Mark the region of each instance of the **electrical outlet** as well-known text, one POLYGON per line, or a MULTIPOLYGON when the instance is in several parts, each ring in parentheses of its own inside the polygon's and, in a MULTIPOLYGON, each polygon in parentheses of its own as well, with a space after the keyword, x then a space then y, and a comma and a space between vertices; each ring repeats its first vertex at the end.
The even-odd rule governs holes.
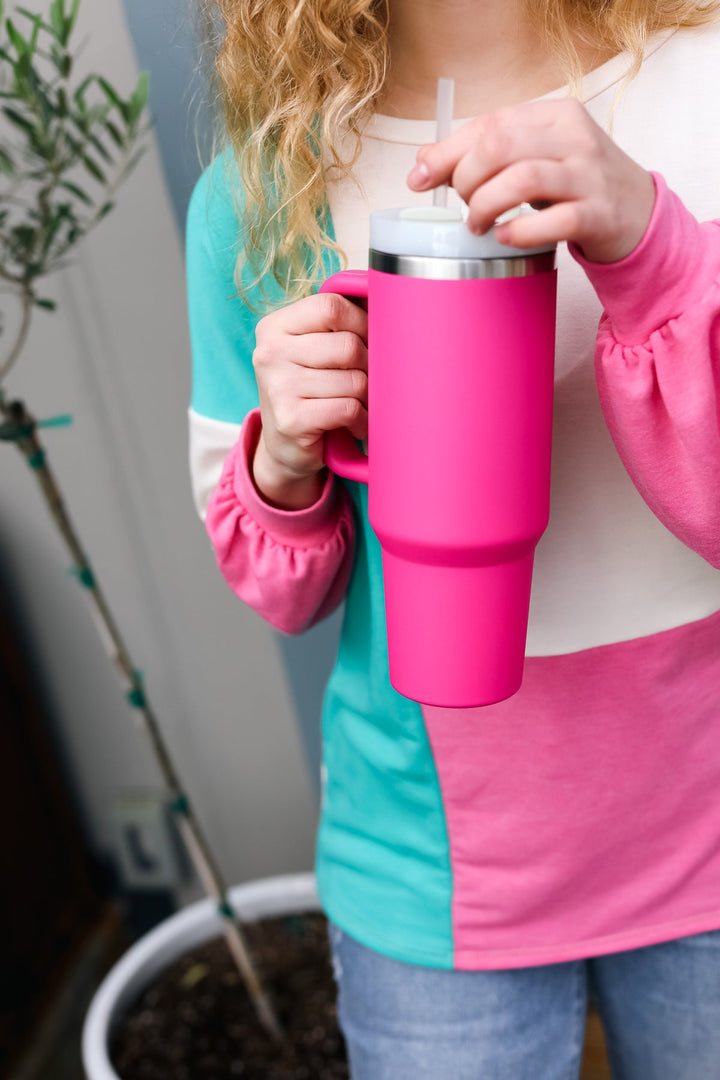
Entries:
POLYGON ((116 855, 123 884, 130 889, 175 889, 183 876, 178 851, 178 842, 167 805, 167 797, 156 791, 135 790, 122 792, 112 803, 112 817, 116 855))

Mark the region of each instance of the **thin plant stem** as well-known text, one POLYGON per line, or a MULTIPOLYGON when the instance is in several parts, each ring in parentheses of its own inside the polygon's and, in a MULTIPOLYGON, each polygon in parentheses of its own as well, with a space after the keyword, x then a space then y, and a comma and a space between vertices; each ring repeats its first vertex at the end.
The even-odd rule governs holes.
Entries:
POLYGON ((26 284, 21 292, 22 313, 20 326, 15 341, 12 346, 5 361, 0 369, 0 388, 16 362, 24 346, 30 326, 34 299, 32 291, 26 284))
POLYGON ((126 686, 128 698, 141 718, 170 798, 170 805, 189 854, 206 892, 215 899, 223 919, 223 932, 230 952, 239 970, 259 1020, 275 1041, 282 1041, 283 1034, 268 993, 253 962, 246 938, 228 899, 227 888, 185 792, 169 753, 156 717, 135 665, 119 630, 91 564, 68 513, 55 477, 46 460, 46 453, 38 437, 35 420, 21 401, 6 403, 0 395, 0 412, 16 430, 13 440, 30 465, 37 479, 54 522, 71 556, 74 571, 86 590, 97 627, 109 656, 126 686))

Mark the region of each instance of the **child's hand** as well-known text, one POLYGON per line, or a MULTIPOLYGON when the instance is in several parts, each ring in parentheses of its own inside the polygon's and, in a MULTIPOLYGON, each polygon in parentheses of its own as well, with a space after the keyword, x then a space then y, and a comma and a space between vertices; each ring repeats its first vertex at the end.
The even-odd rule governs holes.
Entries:
POLYGON ((495 235, 503 243, 520 248, 561 241, 575 241, 589 261, 608 263, 623 259, 642 241, 654 207, 655 191, 651 175, 616 145, 575 98, 530 102, 505 108, 475 118, 442 141, 422 147, 406 182, 415 190, 428 190, 448 181, 469 206, 468 225, 473 232, 486 233, 501 214, 525 201, 542 207, 537 214, 521 216, 498 227, 495 235))
POLYGON ((300 509, 314 503, 322 486, 317 476, 324 467, 324 433, 345 426, 358 440, 367 438, 367 311, 343 296, 327 293, 306 297, 268 314, 257 325, 253 364, 258 387, 262 429, 252 466, 254 483, 266 500, 284 509, 300 509))

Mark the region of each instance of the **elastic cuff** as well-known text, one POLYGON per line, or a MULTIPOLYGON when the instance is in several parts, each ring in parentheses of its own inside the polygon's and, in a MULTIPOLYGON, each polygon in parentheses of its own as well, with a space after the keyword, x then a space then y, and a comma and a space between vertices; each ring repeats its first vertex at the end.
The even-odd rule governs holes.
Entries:
POLYGON ((594 263, 586 259, 575 244, 568 244, 571 255, 581 265, 594 288, 610 321, 614 337, 623 344, 632 345, 644 343, 652 332, 678 316, 705 293, 717 275, 717 245, 711 242, 711 231, 717 230, 713 223, 700 224, 657 172, 651 172, 656 190, 656 200, 647 229, 639 245, 623 259, 609 264, 594 263))
POLYGON ((274 507, 264 501, 255 487, 250 471, 250 463, 253 458, 262 428, 260 409, 256 408, 247 414, 241 428, 238 449, 235 459, 234 486, 237 498, 256 522, 279 543, 307 547, 317 546, 327 541, 335 530, 342 507, 341 493, 338 485, 334 483, 334 474, 328 470, 324 486, 319 499, 310 507, 299 510, 285 510, 274 507))

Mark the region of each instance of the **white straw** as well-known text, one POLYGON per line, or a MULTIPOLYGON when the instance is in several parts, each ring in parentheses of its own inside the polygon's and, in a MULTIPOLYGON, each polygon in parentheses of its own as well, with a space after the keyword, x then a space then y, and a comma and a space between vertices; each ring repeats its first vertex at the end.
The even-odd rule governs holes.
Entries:
MULTIPOLYGON (((440 141, 451 133, 452 127, 454 100, 454 79, 439 78, 437 86, 436 129, 436 141, 440 141)), ((433 206, 447 207, 448 185, 444 184, 435 188, 433 192, 433 206)))

